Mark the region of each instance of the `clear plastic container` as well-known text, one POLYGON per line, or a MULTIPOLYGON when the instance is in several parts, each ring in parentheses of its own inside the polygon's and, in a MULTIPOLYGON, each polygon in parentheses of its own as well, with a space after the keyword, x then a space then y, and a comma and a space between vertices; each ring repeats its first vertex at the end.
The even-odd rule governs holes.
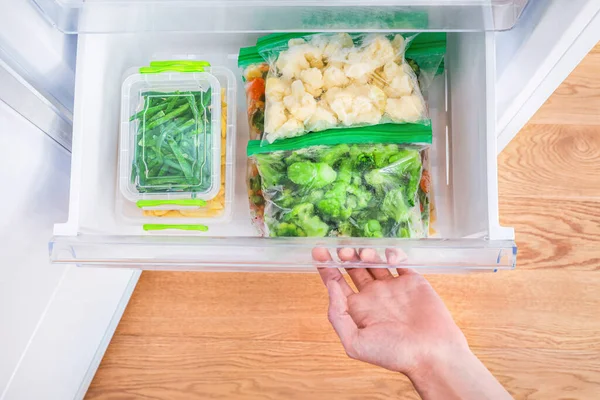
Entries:
POLYGON ((171 67, 158 61, 153 66, 140 68, 127 75, 122 85, 121 124, 119 158, 119 188, 125 199, 144 209, 192 209, 204 206, 207 200, 213 199, 219 192, 221 185, 221 140, 214 140, 221 137, 221 84, 216 77, 197 66, 185 66, 171 67))
POLYGON ((117 214, 126 224, 140 226, 147 231, 158 231, 164 234, 166 229, 175 232, 187 231, 211 233, 211 228, 218 224, 224 224, 231 220, 235 189, 235 155, 236 133, 236 80, 232 71, 227 68, 218 66, 203 67, 205 72, 214 76, 218 81, 221 87, 220 106, 219 138, 221 143, 219 161, 220 180, 218 184, 218 191, 212 199, 207 200, 205 205, 191 209, 184 207, 176 207, 168 206, 157 208, 146 208, 141 210, 122 196, 117 197, 117 214))

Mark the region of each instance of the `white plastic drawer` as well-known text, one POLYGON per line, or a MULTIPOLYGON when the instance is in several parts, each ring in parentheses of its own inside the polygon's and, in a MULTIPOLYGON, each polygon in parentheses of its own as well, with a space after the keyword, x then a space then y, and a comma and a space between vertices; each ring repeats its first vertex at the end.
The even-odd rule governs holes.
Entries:
POLYGON ((176 0, 33 0, 45 17, 61 31, 71 33, 141 32, 150 31, 175 32, 313 31, 334 30, 419 30, 472 31, 511 29, 529 0, 176 0))
POLYGON ((78 46, 69 220, 57 226, 50 247, 51 260, 56 263, 153 269, 230 270, 280 270, 284 271, 312 269, 311 249, 317 245, 334 249, 345 247, 375 248, 383 253, 387 247, 401 249, 408 257, 398 265, 439 270, 484 269, 509 269, 515 267, 516 253, 513 230, 499 226, 495 124, 495 63, 494 34, 489 32, 449 33, 445 75, 437 78, 429 92, 430 110, 434 126, 434 144, 431 152, 433 189, 437 212, 436 228, 439 237, 419 240, 327 238, 260 238, 250 222, 245 177, 245 147, 249 137, 242 83, 238 78, 237 121, 237 170, 233 221, 228 224, 211 228, 209 233, 149 234, 141 226, 123 225, 115 215, 120 88, 124 71, 132 66, 145 64, 153 57, 177 54, 193 54, 236 71, 236 57, 239 47, 254 44, 258 34, 192 34, 188 33, 90 34, 80 35, 78 46))

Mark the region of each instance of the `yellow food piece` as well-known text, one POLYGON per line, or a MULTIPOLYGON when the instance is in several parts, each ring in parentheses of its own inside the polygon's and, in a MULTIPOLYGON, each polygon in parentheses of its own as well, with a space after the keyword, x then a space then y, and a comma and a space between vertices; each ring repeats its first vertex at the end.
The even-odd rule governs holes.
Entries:
POLYGON ((143 216, 174 218, 182 217, 193 218, 210 218, 219 216, 223 211, 225 207, 225 193, 226 147, 227 123, 227 113, 226 92, 225 88, 221 88, 221 104, 222 108, 221 117, 221 187, 217 195, 212 199, 207 201, 207 205, 199 209, 179 210, 143 210, 143 216))

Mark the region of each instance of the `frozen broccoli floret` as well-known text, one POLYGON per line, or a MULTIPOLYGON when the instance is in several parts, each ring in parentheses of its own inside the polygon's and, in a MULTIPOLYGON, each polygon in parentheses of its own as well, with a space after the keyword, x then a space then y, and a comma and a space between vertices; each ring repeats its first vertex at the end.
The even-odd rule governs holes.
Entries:
POLYGON ((421 157, 419 151, 412 149, 404 149, 389 157, 389 165, 385 169, 390 172, 394 172, 399 175, 401 175, 409 171, 421 168, 421 157))
POLYGON ((364 153, 358 156, 355 160, 355 164, 354 166, 357 171, 366 171, 370 170, 375 167, 375 163, 374 158, 372 154, 364 153))
POLYGON ((352 163, 350 159, 346 158, 347 159, 342 160, 338 167, 336 182, 342 182, 347 184, 351 183, 354 172, 352 168, 352 163))
POLYGON ((296 162, 290 165, 287 170, 288 178, 294 183, 300 185, 307 185, 311 183, 314 179, 316 174, 316 166, 314 163, 307 161, 301 162, 296 162))
POLYGON ((295 205, 287 217, 289 222, 296 224, 299 227, 305 232, 306 236, 313 237, 325 237, 329 231, 329 225, 322 221, 318 216, 314 215, 314 204, 306 203, 295 205))
POLYGON ((320 212, 325 215, 331 219, 336 219, 340 218, 342 211, 343 206, 338 199, 331 198, 327 199, 327 198, 321 200, 317 203, 317 207, 320 212))
POLYGON ((304 186, 310 186, 311 188, 318 189, 323 187, 335 181, 337 174, 330 166, 324 163, 313 163, 309 161, 304 161, 302 162, 297 162, 289 166, 287 170, 288 177, 293 183, 304 186))
POLYGON ((296 224, 291 223, 282 222, 275 226, 273 231, 271 232, 271 236, 280 237, 302 237, 306 236, 305 232, 300 228, 296 224))
POLYGON ((400 222, 407 221, 410 216, 410 209, 405 199, 404 190, 401 188, 397 188, 391 190, 386 193, 385 197, 381 206, 381 212, 386 216, 390 218, 396 222, 400 222))
POLYGON ((324 237, 328 234, 329 230, 329 225, 322 221, 319 217, 315 215, 304 220, 300 226, 302 227, 308 236, 315 237, 324 237))
POLYGON ((354 237, 358 236, 357 230, 355 224, 351 221, 343 221, 338 224, 338 226, 337 230, 339 235, 341 236, 350 237, 354 237))
POLYGON ((324 196, 325 191, 321 190, 310 190, 308 194, 303 198, 303 202, 314 204, 318 203, 324 196))
POLYGON ((368 208, 369 204, 373 197, 372 193, 362 186, 351 185, 347 187, 347 192, 353 196, 357 206, 353 207, 358 210, 368 208))
POLYGON ((362 232, 364 237, 378 238, 382 238, 383 237, 383 233, 381 224, 376 220, 369 220, 364 224, 363 228, 363 232, 362 232))
POLYGON ((387 166, 390 162, 389 163, 390 158, 395 156, 399 150, 397 145, 393 144, 387 145, 377 145, 374 149, 372 154, 373 154, 376 169, 377 168, 381 168, 387 166))
POLYGON ((346 144, 340 144, 320 151, 318 155, 319 162, 323 162, 331 166, 332 166, 346 155, 350 151, 350 147, 346 144))
POLYGON ((297 201, 294 192, 289 188, 285 188, 275 196, 275 202, 279 207, 286 208, 291 208, 297 201))
POLYGON ((348 219, 352 212, 352 209, 348 210, 346 205, 347 191, 347 185, 343 182, 335 182, 324 195, 323 199, 317 203, 317 207, 321 213, 332 219, 348 219))
POLYGON ((392 189, 400 186, 400 180, 398 176, 393 172, 389 171, 385 169, 375 169, 370 171, 363 176, 367 184, 374 188, 377 193, 381 195, 387 192, 392 189))
POLYGON ((260 154, 256 156, 257 160, 257 167, 261 176, 264 187, 269 188, 280 184, 284 177, 285 165, 280 158, 274 157, 270 154, 260 154))
POLYGON ((353 169, 356 171, 366 171, 375 167, 375 163, 372 152, 375 146, 363 145, 354 145, 350 147, 349 156, 353 164, 353 169))
POLYGON ((301 162, 306 161, 305 157, 302 156, 301 152, 297 151, 290 153, 288 157, 284 157, 283 162, 284 160, 285 164, 289 166, 297 162, 301 162))

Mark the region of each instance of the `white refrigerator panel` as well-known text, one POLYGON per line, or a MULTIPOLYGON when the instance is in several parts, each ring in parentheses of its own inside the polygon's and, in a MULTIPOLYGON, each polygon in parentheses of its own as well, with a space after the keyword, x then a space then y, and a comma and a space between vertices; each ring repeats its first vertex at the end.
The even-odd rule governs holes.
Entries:
POLYGON ((6 212, 0 223, 0 240, 3 258, 0 268, 0 400, 40 399, 67 399, 82 398, 105 350, 140 274, 130 270, 109 270, 81 269, 71 266, 53 266, 49 265, 47 242, 52 233, 52 224, 67 217, 70 163, 70 154, 53 140, 6 105, 0 101, 0 156, 5 167, 0 170, 0 179, 6 189, 0 199, 0 208, 6 212))

